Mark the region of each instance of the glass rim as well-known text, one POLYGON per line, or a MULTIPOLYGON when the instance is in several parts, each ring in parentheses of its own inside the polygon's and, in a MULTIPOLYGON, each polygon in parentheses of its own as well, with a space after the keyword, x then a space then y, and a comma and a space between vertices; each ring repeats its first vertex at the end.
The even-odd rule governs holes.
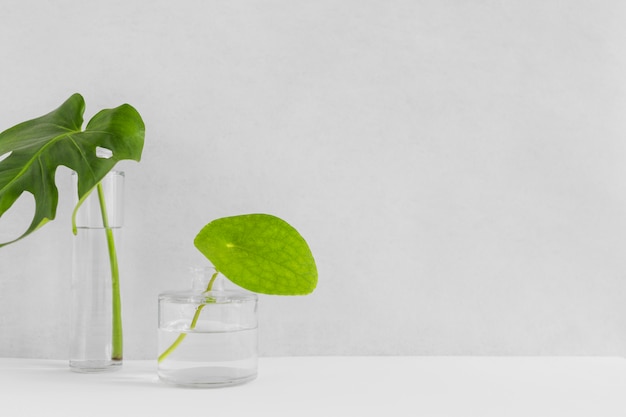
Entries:
MULTIPOLYGON (((125 171, 121 170, 116 170, 114 169, 106 173, 105 177, 109 175, 120 176, 125 177, 125 171)), ((78 175, 76 171, 72 170, 71 173, 72 176, 76 176, 78 175)))
POLYGON ((245 292, 234 290, 226 290, 202 292, 186 290, 187 291, 169 291, 161 293, 158 298, 160 302, 163 301, 183 304, 186 303, 210 305, 233 304, 240 304, 254 302, 258 302, 258 295, 251 292, 245 292))

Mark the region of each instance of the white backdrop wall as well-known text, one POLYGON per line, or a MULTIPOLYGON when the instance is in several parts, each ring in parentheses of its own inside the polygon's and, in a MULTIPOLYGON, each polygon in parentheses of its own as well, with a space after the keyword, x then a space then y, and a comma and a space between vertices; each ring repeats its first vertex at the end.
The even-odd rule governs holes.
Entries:
MULTIPOLYGON (((122 281, 126 358, 156 357, 156 297, 160 291, 188 287, 187 266, 205 263, 191 242, 201 227, 216 217, 255 212, 273 213, 294 225, 307 238, 318 263, 320 281, 313 295, 295 298, 261 297, 261 355, 461 354, 530 355, 541 354, 622 355, 626 347, 626 3, 621 1, 392 0, 298 1, 119 0, 103 2, 1 0, 0 5, 0 130, 54 109, 76 91, 87 101, 86 120, 99 110, 128 102, 140 111, 148 128, 142 162, 120 164, 127 177, 122 281)), ((69 170, 57 172, 61 198, 57 220, 23 241, 0 249, 0 356, 66 358, 71 251, 69 170)), ((25 197, 0 226, 2 240, 16 236, 28 221, 33 200, 25 197)))

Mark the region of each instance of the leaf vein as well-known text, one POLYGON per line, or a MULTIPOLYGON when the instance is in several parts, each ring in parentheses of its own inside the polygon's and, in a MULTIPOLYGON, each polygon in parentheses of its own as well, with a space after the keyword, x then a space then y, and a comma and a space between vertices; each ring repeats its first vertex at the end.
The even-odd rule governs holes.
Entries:
POLYGON ((85 154, 82 149, 71 136, 68 135, 70 141, 76 148, 84 161, 85 161, 86 165, 91 173, 92 177, 95 178, 95 173, 92 168, 90 162, 85 154))
POLYGON ((66 134, 56 136, 51 139, 44 145, 26 162, 21 170, 4 186, 0 189, 0 193, 4 192, 26 172, 31 168, 34 162, 40 158, 40 157, 48 147, 65 137, 69 137, 71 133, 64 133, 66 134))

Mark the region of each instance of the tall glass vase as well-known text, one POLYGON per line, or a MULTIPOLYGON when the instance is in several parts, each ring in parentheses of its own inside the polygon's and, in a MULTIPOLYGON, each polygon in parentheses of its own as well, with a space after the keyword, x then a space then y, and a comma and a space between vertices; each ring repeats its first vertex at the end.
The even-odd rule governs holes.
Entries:
MULTIPOLYGON (((119 236, 123 223, 123 198, 124 172, 112 171, 104 178, 79 207, 76 217, 77 232, 73 244, 72 294, 70 348, 70 369, 79 372, 99 372, 120 369, 122 364, 122 333, 121 310, 117 249, 119 245, 119 236)), ((76 190, 77 176, 74 172, 73 177, 76 190)))

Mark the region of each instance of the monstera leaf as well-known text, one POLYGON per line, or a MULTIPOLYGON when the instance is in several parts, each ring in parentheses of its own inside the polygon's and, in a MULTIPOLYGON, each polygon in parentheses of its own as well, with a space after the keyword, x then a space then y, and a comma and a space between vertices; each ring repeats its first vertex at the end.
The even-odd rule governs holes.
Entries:
POLYGON ((102 110, 91 119, 83 131, 82 127, 85 104, 81 95, 75 93, 57 109, 46 115, 19 124, 0 133, 0 163, 0 216, 6 213, 23 192, 30 192, 35 198, 35 211, 31 224, 21 236, 10 242, 0 243, 3 246, 21 239, 55 218, 58 200, 58 192, 55 182, 55 172, 60 164, 76 171, 78 178, 78 197, 82 200, 120 160, 140 160, 143 147, 145 127, 140 115, 134 108, 127 104, 111 109, 102 110), (101 152, 104 148, 109 151, 101 152))
POLYGON ((206 225, 195 238, 194 243, 198 250, 205 255, 222 274, 237 285, 254 292, 276 295, 305 295, 310 293, 316 288, 318 277, 316 265, 309 247, 304 239, 295 229, 282 219, 268 214, 248 214, 217 219, 206 225))

